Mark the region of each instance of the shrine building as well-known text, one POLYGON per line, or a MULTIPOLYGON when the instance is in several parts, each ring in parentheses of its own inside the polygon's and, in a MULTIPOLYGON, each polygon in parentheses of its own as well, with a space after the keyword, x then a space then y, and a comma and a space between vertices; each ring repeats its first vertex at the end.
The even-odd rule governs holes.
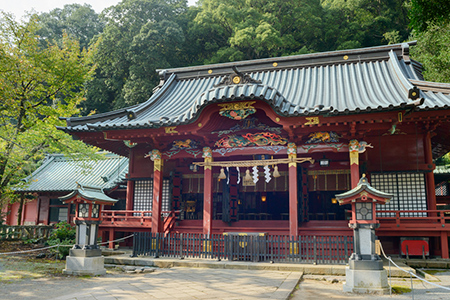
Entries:
POLYGON ((399 253, 402 239, 428 239, 431 255, 449 258, 448 240, 450 227, 448 215, 438 208, 435 192, 434 160, 450 151, 450 84, 423 81, 421 64, 408 56, 411 43, 218 64, 159 70, 160 82, 147 102, 114 111, 85 117, 66 117, 67 126, 59 128, 86 143, 129 158, 125 211, 103 210, 100 231, 103 238, 113 240, 117 232, 192 233, 208 235, 234 232, 297 236, 310 235, 323 236, 354 235, 348 224, 353 212, 350 204, 340 205, 334 196, 355 188, 364 173, 373 188, 393 195, 391 202, 375 207, 380 226, 375 232, 388 253, 399 253))

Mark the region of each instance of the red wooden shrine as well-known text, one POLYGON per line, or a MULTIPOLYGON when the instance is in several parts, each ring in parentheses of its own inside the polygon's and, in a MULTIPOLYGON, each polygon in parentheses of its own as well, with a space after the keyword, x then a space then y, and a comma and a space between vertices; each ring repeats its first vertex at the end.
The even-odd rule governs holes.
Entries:
POLYGON ((118 111, 86 117, 67 119, 67 126, 62 129, 87 143, 130 158, 125 211, 103 210, 100 230, 111 238, 115 232, 145 231, 187 233, 264 232, 271 234, 306 235, 353 235, 348 225, 352 213, 351 204, 339 205, 334 195, 348 191, 356 186, 362 173, 367 174, 373 187, 395 196, 387 205, 377 206, 377 218, 381 224, 376 233, 390 253, 398 253, 401 237, 430 237, 433 254, 448 258, 449 217, 437 208, 433 177, 434 159, 450 151, 449 127, 450 85, 422 81, 420 64, 410 59, 408 53, 411 43, 360 49, 166 70, 160 70, 161 83, 147 102, 118 111))

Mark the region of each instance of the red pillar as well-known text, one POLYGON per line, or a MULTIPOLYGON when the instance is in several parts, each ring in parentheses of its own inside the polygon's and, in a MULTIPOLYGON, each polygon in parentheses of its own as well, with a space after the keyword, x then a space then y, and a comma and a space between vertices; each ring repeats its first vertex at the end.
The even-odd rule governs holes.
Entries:
POLYGON ((114 249, 114 230, 115 229, 111 228, 109 230, 109 239, 108 248, 110 249, 114 249))
POLYGON ((448 236, 448 232, 444 231, 441 231, 441 255, 443 259, 449 259, 449 251, 448 236))
POLYGON ((351 178, 351 189, 355 188, 358 184, 360 179, 359 168, 359 142, 356 140, 351 140, 349 143, 350 164, 351 178))
MULTIPOLYGON (((134 202, 134 181, 130 180, 127 183, 126 202, 126 210, 133 210, 134 202)), ((134 151, 130 150, 129 163, 129 168, 128 175, 133 174, 134 168, 134 151)))
POLYGON ((152 151, 151 159, 154 163, 153 189, 153 194, 152 217, 152 233, 158 233, 162 231, 161 213, 162 205, 162 196, 163 176, 163 172, 162 168, 163 162, 161 158, 161 154, 157 149, 152 151))
POLYGON ((126 202, 126 210, 133 210, 134 200, 134 181, 130 180, 127 183, 126 202))
POLYGON ((298 198, 297 175, 297 163, 294 161, 297 157, 297 146, 293 143, 288 143, 288 158, 293 162, 289 162, 288 166, 289 178, 289 232, 290 236, 298 236, 298 198))
POLYGON ((212 223, 213 201, 213 179, 212 166, 206 165, 213 160, 212 155, 212 150, 208 147, 203 147, 203 157, 206 164, 204 168, 204 187, 203 220, 203 234, 210 235, 212 232, 212 223))
MULTIPOLYGON (((433 171, 431 171, 427 173, 426 172, 427 192, 428 209, 431 210, 437 210, 436 205, 435 184, 434 175, 433 171)), ((430 170, 434 170, 434 166, 432 157, 432 152, 431 137, 430 132, 425 133, 424 141, 425 159, 425 163, 433 166, 430 170)))

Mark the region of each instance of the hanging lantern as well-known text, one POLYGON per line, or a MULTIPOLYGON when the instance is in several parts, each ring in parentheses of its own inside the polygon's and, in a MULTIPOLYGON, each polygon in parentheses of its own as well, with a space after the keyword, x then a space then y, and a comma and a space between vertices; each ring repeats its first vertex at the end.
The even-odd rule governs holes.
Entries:
POLYGON ((224 172, 224 168, 221 168, 220 173, 218 177, 218 179, 226 179, 227 178, 225 173, 224 172))
POLYGON ((278 166, 276 165, 275 165, 273 173, 273 177, 276 178, 280 177, 281 176, 278 170, 278 166))

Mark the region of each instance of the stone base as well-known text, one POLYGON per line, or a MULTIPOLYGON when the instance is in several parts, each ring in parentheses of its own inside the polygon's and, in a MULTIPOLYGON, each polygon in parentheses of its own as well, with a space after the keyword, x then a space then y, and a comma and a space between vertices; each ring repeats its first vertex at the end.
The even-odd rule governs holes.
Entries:
POLYGON ((63 274, 76 275, 92 275, 90 276, 105 275, 107 270, 104 268, 104 256, 88 257, 76 257, 66 256, 66 269, 63 270, 63 274))
POLYGON ((388 283, 387 274, 386 270, 354 270, 347 267, 346 270, 346 282, 343 286, 343 290, 346 292, 357 293, 386 294, 388 294, 390 290, 388 283))

